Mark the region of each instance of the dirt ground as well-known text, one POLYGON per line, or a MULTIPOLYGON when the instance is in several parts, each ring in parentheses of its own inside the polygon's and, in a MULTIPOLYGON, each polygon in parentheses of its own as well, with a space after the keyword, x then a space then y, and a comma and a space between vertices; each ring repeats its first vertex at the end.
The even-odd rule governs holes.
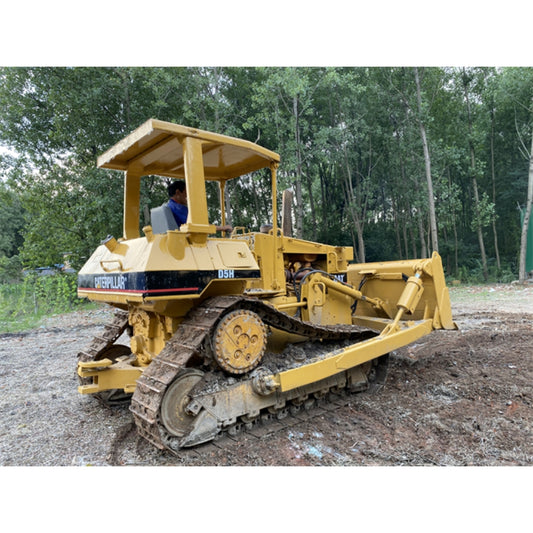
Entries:
POLYGON ((27 466, 139 465, 148 466, 186 465, 191 466, 356 466, 441 465, 462 466, 531 465, 533 461, 533 288, 516 285, 450 288, 454 318, 459 331, 436 332, 416 343, 392 354, 386 386, 377 394, 356 394, 343 401, 319 407, 294 419, 288 424, 275 424, 261 435, 246 434, 205 445, 176 456, 157 450, 137 436, 127 407, 105 408, 93 399, 77 394, 76 353, 98 332, 110 315, 106 309, 78 312, 52 318, 39 329, 22 334, 0 334, 0 466, 27 466))

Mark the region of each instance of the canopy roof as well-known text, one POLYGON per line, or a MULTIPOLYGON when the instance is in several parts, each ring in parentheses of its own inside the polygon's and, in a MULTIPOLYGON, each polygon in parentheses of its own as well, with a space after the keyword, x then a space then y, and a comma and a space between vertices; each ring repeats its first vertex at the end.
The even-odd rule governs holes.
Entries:
POLYGON ((97 161, 98 167, 117 170, 131 170, 142 175, 157 175, 174 178, 185 178, 183 143, 185 136, 202 140, 202 146, 205 180, 223 180, 233 178, 267 167, 272 163, 279 163, 279 155, 248 141, 153 119, 150 119, 99 157, 97 161))

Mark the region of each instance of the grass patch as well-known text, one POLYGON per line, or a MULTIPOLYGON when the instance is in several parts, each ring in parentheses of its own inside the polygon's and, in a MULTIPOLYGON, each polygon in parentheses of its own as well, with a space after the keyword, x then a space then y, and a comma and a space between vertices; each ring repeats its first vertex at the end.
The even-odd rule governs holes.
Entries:
POLYGON ((91 303, 77 297, 77 274, 59 273, 51 276, 40 276, 32 274, 26 276, 22 282, 0 285, 0 333, 10 333, 19 332, 38 327, 43 319, 49 316, 74 310, 96 308, 95 304, 91 303))
POLYGON ((532 301, 533 291, 533 285, 507 284, 485 284, 483 285, 472 285, 448 286, 452 303, 469 303, 473 302, 484 303, 497 303, 501 302, 521 304, 525 304, 532 301))

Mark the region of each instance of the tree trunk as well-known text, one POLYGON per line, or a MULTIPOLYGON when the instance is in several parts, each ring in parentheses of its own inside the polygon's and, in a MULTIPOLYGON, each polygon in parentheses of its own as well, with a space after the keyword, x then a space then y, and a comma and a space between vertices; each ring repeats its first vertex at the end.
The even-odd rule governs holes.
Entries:
POLYGON ((231 191, 232 183, 228 180, 224 189, 224 194, 225 216, 225 221, 227 225, 233 226, 232 213, 231 191))
POLYGON ((296 211, 295 216, 295 227, 296 237, 302 239, 303 237, 303 207, 302 184, 301 182, 302 178, 302 162, 300 146, 299 117, 298 102, 299 103, 298 96, 293 98, 293 111, 295 122, 294 136, 296 147, 296 161, 297 165, 296 169, 295 186, 296 211))
POLYGON ((284 236, 291 237, 293 232, 292 225, 292 211, 293 195, 292 191, 287 189, 283 191, 282 198, 282 231, 284 236))
POLYGON ((317 224, 315 206, 314 197, 312 189, 312 183, 310 170, 308 167, 305 174, 307 188, 309 197, 310 213, 311 219, 310 224, 311 222, 311 231, 312 237, 311 235, 312 240, 317 241, 317 224))
POLYGON ((422 108, 420 82, 418 72, 418 68, 414 68, 417 93, 417 99, 419 118, 419 123, 420 133, 422 141, 424 154, 425 169, 428 191, 428 200, 430 220, 431 243, 433 250, 438 252, 438 237, 433 186, 431 172, 431 162, 425 127, 422 118, 422 108))
POLYGON ((519 282, 524 283, 526 280, 526 264, 527 242, 529 223, 531 215, 533 199, 533 134, 532 137, 529 162, 528 184, 528 188, 526 208, 522 227, 520 249, 519 276, 519 282))
POLYGON ((345 164, 344 173, 344 187, 348 210, 353 222, 357 235, 357 246, 354 246, 358 263, 363 263, 366 261, 365 246, 363 234, 364 224, 364 213, 359 213, 357 206, 356 196, 353 190, 351 169, 348 160, 346 150, 344 147, 344 160, 345 164))
POLYGON ((117 73, 122 83, 123 93, 122 108, 125 130, 128 133, 131 129, 131 122, 130 113, 131 109, 130 92, 129 88, 130 84, 130 78, 129 73, 127 68, 122 68, 120 67, 113 70, 117 73))
POLYGON ((454 271, 456 276, 457 276, 459 271, 458 264, 458 248, 459 250, 458 242, 457 223, 456 225, 455 214, 453 217, 453 221, 454 243, 454 271))
MULTIPOLYGON (((414 234, 414 229, 412 225, 411 226, 410 224, 409 229, 410 240, 412 248, 412 258, 414 259, 419 257, 418 252, 417 254, 416 238, 414 234)), ((422 257, 422 253, 421 251, 420 257, 422 257)))
MULTIPOLYGON (((488 280, 488 271, 486 254, 483 236, 483 230, 482 226, 480 222, 476 223, 477 229, 477 233, 480 250, 481 258, 482 260, 483 276, 486 283, 488 280)), ((477 183, 477 180, 474 173, 472 178, 474 195, 474 201, 476 214, 479 213, 479 195, 477 183)), ((475 172, 474 168, 472 172, 475 172)))
POLYGON ((417 215, 418 226, 419 234, 421 245, 421 258, 427 258, 427 251, 426 244, 425 235, 422 218, 422 214, 419 212, 417 215))
POLYGON ((408 227, 407 222, 404 217, 402 220, 402 228, 404 245, 405 253, 405 258, 409 260, 409 255, 410 253, 409 248, 408 227))
MULTIPOLYGON (((495 175, 494 152, 494 112, 492 109, 491 114, 491 137, 490 142, 491 164, 492 192, 492 200, 495 206, 496 204, 496 182, 495 175)), ((496 224, 496 216, 493 217, 492 223, 492 227, 493 231, 495 252, 497 267, 499 272, 501 268, 501 264, 499 251, 498 238, 496 224)))
POLYGON ((327 182, 326 184, 327 177, 326 173, 327 171, 324 165, 319 164, 318 168, 320 181, 321 201, 321 207, 322 219, 324 227, 329 227, 329 213, 330 209, 329 207, 329 203, 327 199, 327 182))
MULTIPOLYGON (((472 138, 469 138, 470 158, 472 177, 472 182, 474 197, 474 202, 475 216, 479 219, 480 207, 479 194, 476 175, 476 167, 475 152, 472 138)), ((480 220, 477 220, 476 223, 476 228, 482 262, 483 276, 486 283, 488 280, 488 271, 486 254, 483 236, 483 228, 480 220)), ((467 108, 468 126, 470 137, 472 137, 472 124, 468 86, 469 81, 468 80, 465 67, 463 68, 463 83, 465 99, 467 108)))
POLYGON ((396 198, 393 197, 391 203, 393 214, 393 221, 394 229, 396 240, 398 256, 400 260, 403 259, 402 247, 400 231, 400 226, 399 215, 396 198))

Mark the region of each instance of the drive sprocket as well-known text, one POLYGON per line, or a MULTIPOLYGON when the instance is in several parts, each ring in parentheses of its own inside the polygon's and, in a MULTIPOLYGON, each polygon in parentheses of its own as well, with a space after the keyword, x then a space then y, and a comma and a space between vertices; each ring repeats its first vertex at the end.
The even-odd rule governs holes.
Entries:
POLYGON ((214 359, 221 368, 230 374, 239 375, 249 372, 258 366, 266 350, 267 334, 265 325, 259 316, 253 311, 242 309, 237 309, 225 315, 220 321, 214 331, 213 350, 214 359))

